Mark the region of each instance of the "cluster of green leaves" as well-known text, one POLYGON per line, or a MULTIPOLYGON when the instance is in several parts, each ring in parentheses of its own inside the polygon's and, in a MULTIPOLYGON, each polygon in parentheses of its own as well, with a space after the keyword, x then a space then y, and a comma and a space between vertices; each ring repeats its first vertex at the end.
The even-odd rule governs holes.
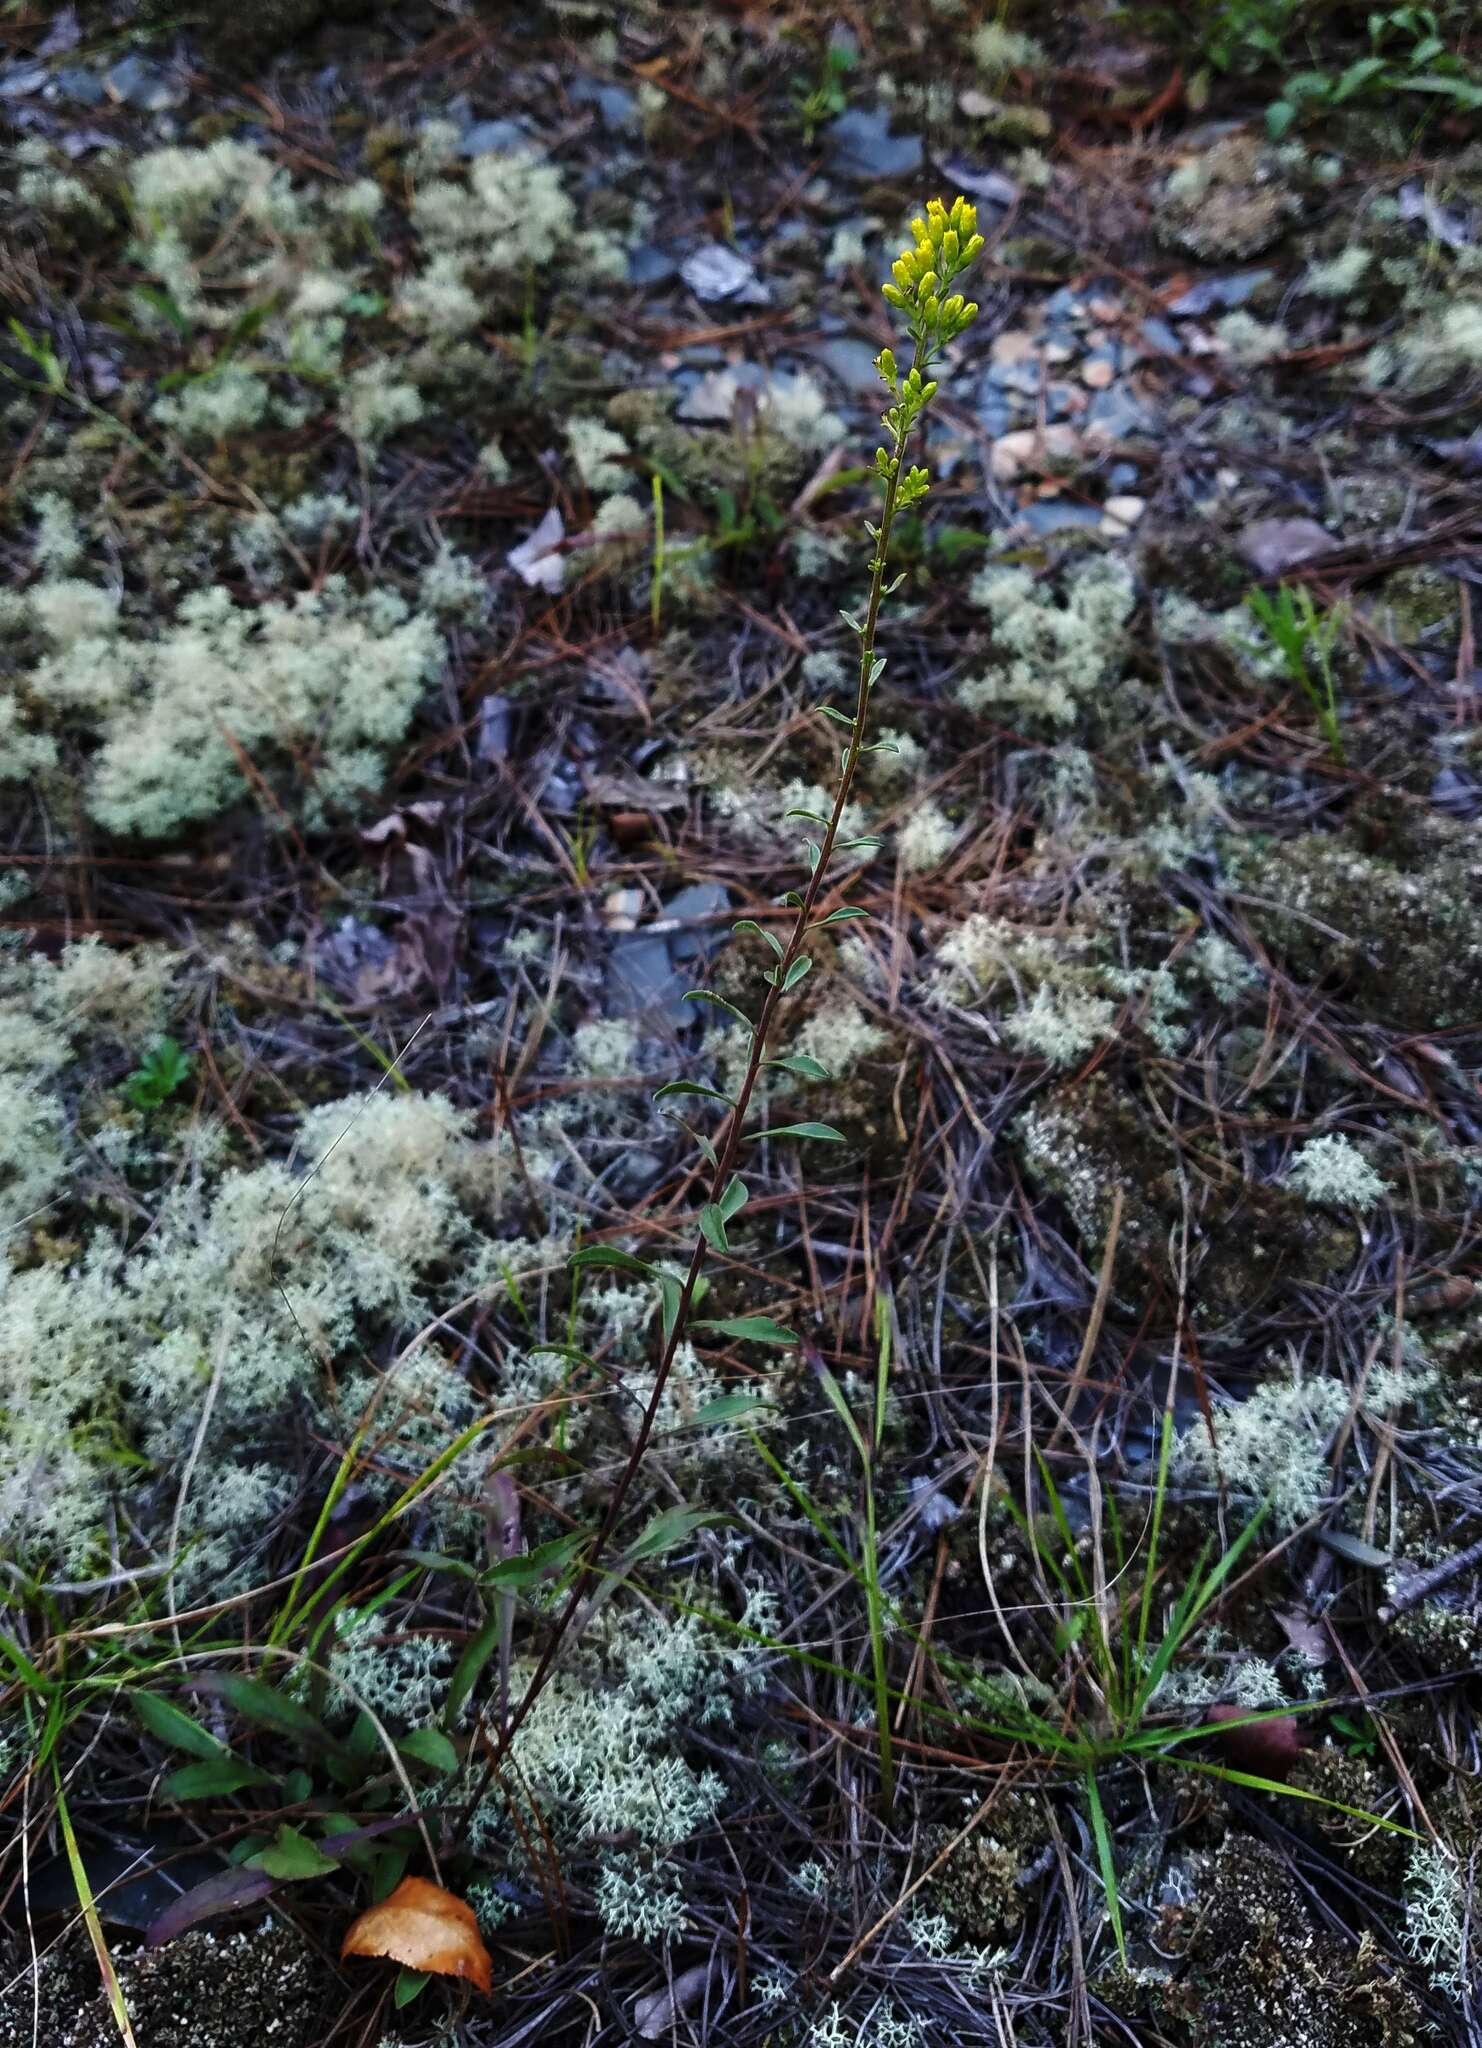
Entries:
POLYGON ((193 1069, 193 1058, 186 1054, 175 1039, 167 1035, 160 1038, 145 1056, 139 1067, 126 1077, 122 1088, 130 1103, 142 1112, 160 1108, 186 1083, 193 1069))
POLYGON ((846 44, 831 40, 822 51, 816 80, 810 85, 807 79, 798 77, 793 80, 793 101, 806 143, 811 146, 822 123, 843 113, 848 106, 847 79, 857 62, 856 52, 846 44))
POLYGON ((1197 0, 1195 5, 1136 7, 1131 11, 1215 73, 1245 78, 1276 69, 1284 77, 1265 114, 1269 134, 1278 139, 1305 117, 1350 105, 1390 106, 1397 96, 1408 95, 1466 114, 1482 107, 1482 84, 1457 47, 1460 30, 1472 22, 1471 8, 1406 5, 1369 11, 1363 22, 1367 42, 1356 45, 1352 9, 1329 0, 1197 0))
POLYGON ((1281 584, 1274 595, 1255 587, 1246 596, 1247 608, 1265 630, 1280 655, 1286 676, 1308 700, 1334 760, 1341 764, 1345 755, 1338 712, 1338 689, 1332 655, 1346 619, 1346 609, 1340 604, 1322 612, 1305 585, 1281 584))
POLYGON ((1317 65, 1293 71, 1286 77, 1281 95, 1266 110, 1267 129, 1275 138, 1284 135, 1305 115, 1356 103, 1389 106, 1397 95, 1420 96, 1457 113, 1473 113, 1482 107, 1482 83, 1458 54, 1448 46, 1434 8, 1406 5, 1367 15, 1368 50, 1338 68, 1317 65))

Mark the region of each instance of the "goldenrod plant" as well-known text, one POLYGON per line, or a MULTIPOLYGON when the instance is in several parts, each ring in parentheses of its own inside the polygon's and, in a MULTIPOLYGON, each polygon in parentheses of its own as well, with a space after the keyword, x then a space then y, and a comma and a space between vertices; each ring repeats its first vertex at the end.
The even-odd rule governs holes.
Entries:
POLYGON ((864 522, 871 546, 868 593, 862 616, 842 614, 859 645, 853 708, 821 703, 817 714, 843 730, 836 790, 829 813, 798 806, 787 814, 818 833, 804 839, 808 877, 802 889, 788 891, 781 907, 792 914, 784 936, 754 917, 741 920, 734 930, 765 945, 771 957, 761 976, 765 991, 754 1017, 711 989, 693 989, 685 999, 716 1008, 739 1024, 746 1037, 747 1059, 734 1094, 698 1080, 673 1079, 656 1091, 660 1101, 691 1097, 720 1104, 724 1113, 715 1134, 694 1132, 708 1171, 708 1196, 698 1214, 694 1244, 682 1277, 608 1243, 583 1247, 571 1259, 574 1274, 603 1267, 639 1274, 657 1290, 662 1352, 628 1460, 609 1498, 605 1515, 524 1695, 499 1736, 489 1768, 495 1770, 550 1677, 564 1636, 599 1575, 601 1563, 652 1435, 670 1372, 691 1327, 714 1336, 783 1347, 796 1345, 796 1335, 764 1313, 691 1321, 707 1290, 706 1259, 728 1250, 728 1229, 750 1198, 739 1168, 744 1148, 764 1140, 839 1144, 843 1134, 825 1122, 810 1120, 748 1129, 748 1114, 766 1069, 812 1084, 833 1078, 821 1060, 782 1045, 783 1002, 811 973, 810 934, 868 915, 855 905, 821 908, 834 854, 869 851, 876 841, 841 835, 855 777, 865 754, 893 751, 892 741, 868 739, 871 697, 886 663, 876 650, 881 608, 902 579, 886 582, 897 515, 924 498, 930 486, 927 468, 905 461, 939 387, 929 373, 953 341, 971 325, 980 308, 951 287, 983 249, 974 206, 959 195, 949 208, 938 198, 911 224, 914 239, 894 262, 882 296, 903 319, 913 354, 903 374, 891 347, 883 348, 874 365, 891 401, 881 417, 887 436, 876 452, 873 475, 881 501, 878 522, 864 522))

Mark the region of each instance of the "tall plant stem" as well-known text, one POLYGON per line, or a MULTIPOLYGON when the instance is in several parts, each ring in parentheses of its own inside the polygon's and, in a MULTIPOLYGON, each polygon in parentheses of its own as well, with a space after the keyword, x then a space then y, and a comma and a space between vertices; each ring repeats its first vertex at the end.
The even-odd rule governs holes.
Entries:
MULTIPOLYGON (((860 633, 860 660, 852 728, 842 761, 838 788, 816 864, 799 901, 794 923, 751 1035, 752 1042, 742 1083, 722 1129, 709 1199, 718 1203, 730 1180, 743 1139, 746 1114, 762 1068, 790 966, 798 958, 822 891, 865 741, 877 627, 883 597, 891 534, 912 428, 892 428, 893 467, 885 492, 872 564, 868 601, 860 633)), ((627 1461, 611 1494, 599 1528, 518 1706, 497 1735, 481 1781, 464 1811, 464 1822, 478 1803, 548 1681, 563 1642, 594 1583, 651 1438, 666 1383, 687 1330, 695 1287, 704 1265, 708 1244, 697 1232, 674 1317, 656 1370, 653 1388, 627 1461)), ((917 342, 913 368, 924 371, 927 353, 925 342, 917 342)))

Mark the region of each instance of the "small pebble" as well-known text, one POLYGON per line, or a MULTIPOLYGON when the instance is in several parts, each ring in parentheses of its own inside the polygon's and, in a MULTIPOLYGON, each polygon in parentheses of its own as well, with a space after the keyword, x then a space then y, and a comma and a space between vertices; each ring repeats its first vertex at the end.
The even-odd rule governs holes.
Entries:
POLYGON ((1146 501, 1141 497, 1129 494, 1112 497, 1105 501, 1100 531, 1113 536, 1127 533, 1141 518, 1146 508, 1146 501))

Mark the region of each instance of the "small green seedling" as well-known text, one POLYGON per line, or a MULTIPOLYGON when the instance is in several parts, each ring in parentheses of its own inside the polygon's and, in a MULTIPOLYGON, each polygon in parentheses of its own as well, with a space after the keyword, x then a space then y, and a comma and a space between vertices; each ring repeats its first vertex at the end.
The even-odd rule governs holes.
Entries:
POLYGON ((194 1061, 171 1036, 160 1039, 145 1057, 142 1063, 124 1082, 124 1093, 133 1106, 142 1111, 157 1109, 170 1099, 187 1081, 193 1069, 194 1061))
POLYGON ((1338 688, 1331 657, 1347 615, 1345 606, 1336 606, 1324 613, 1317 606, 1306 586, 1280 585, 1274 597, 1258 587, 1247 594, 1247 607, 1269 636, 1280 655, 1288 679, 1302 691, 1314 711, 1321 732, 1335 761, 1341 765, 1344 755, 1338 712, 1338 688))
POLYGON ((847 106, 846 81, 857 60, 854 51, 844 44, 831 42, 823 49, 817 82, 810 89, 803 78, 794 78, 793 98, 806 143, 811 146, 820 125, 826 120, 842 114, 847 106))

